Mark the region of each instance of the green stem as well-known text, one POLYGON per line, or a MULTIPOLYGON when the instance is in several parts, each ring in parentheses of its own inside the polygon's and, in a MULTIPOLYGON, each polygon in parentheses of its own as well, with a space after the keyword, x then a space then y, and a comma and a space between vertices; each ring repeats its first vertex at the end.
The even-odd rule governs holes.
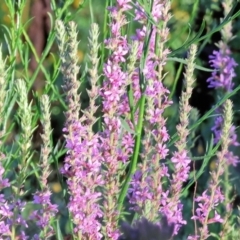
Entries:
MULTIPOLYGON (((103 32, 103 41, 107 38, 109 30, 108 25, 108 12, 107 8, 110 4, 110 0, 106 0, 105 5, 104 17, 103 26, 102 32, 103 32)), ((106 54, 105 45, 104 43, 101 44, 100 55, 100 65, 99 67, 102 71, 104 63, 106 54)), ((99 118, 97 122, 97 127, 98 131, 102 131, 102 116, 99 116, 99 118)), ((99 80, 99 84, 98 84, 101 89, 103 82, 103 77, 100 77, 99 80)), ((102 105, 100 98, 97 101, 97 103, 100 107, 102 105)))
POLYGON ((143 128, 143 123, 145 106, 146 96, 144 95, 143 94, 140 100, 140 108, 138 120, 136 136, 135 144, 134 149, 134 153, 131 160, 130 167, 126 179, 124 183, 121 191, 119 196, 118 203, 118 208, 119 212, 121 212, 124 200, 126 196, 129 185, 132 175, 136 170, 137 162, 139 154, 140 149, 142 132, 143 128))

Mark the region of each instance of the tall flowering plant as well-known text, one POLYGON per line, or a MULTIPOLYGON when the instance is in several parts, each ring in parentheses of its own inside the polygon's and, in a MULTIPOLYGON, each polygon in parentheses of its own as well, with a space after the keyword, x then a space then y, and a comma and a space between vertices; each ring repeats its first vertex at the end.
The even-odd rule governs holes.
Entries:
MULTIPOLYGON (((195 228, 195 236, 188 237, 190 239, 206 239, 211 235, 209 231, 209 224, 216 223, 222 223, 224 227, 222 229, 221 238, 225 239, 231 228, 229 225, 233 209, 231 204, 232 200, 230 196, 232 190, 228 183, 229 179, 229 168, 232 164, 235 168, 239 162, 239 157, 234 154, 230 147, 235 146, 239 146, 236 133, 236 128, 232 123, 233 114, 232 111, 232 102, 226 102, 225 106, 221 106, 216 110, 217 116, 214 120, 214 126, 211 128, 214 135, 214 143, 216 144, 220 142, 222 143, 221 150, 216 155, 216 169, 210 173, 210 180, 208 184, 208 190, 204 191, 202 195, 195 198, 194 201, 197 203, 196 214, 191 218, 199 221, 201 224, 200 232, 197 233, 195 228), (217 207, 224 202, 225 212, 222 217, 217 211, 217 207), (214 213, 209 213, 214 211, 214 213)), ((213 88, 217 90, 217 100, 219 100, 232 91, 234 86, 233 80, 236 75, 235 68, 238 65, 233 58, 228 44, 233 39, 231 23, 227 23, 221 31, 222 39, 216 46, 220 49, 214 52, 209 57, 209 61, 210 65, 213 69, 211 77, 206 80, 209 84, 209 88, 213 88)), ((225 0, 222 4, 225 16, 227 15, 232 5, 231 1, 225 0)))
POLYGON ((123 70, 123 65, 126 61, 130 46, 127 41, 127 36, 122 35, 121 30, 127 23, 125 12, 131 8, 130 1, 124 1, 118 0, 115 6, 109 8, 110 19, 110 38, 105 40, 105 45, 110 53, 108 58, 103 68, 103 84, 100 90, 100 94, 102 98, 103 114, 103 130, 102 137, 103 141, 102 150, 103 164, 104 168, 103 173, 105 182, 104 193, 105 196, 103 205, 104 215, 103 219, 105 223, 104 232, 107 239, 117 239, 119 235, 119 231, 117 225, 120 214, 118 210, 118 197, 121 185, 119 179, 122 169, 129 159, 134 143, 132 134, 122 131, 121 126, 121 118, 126 119, 129 114, 129 109, 128 98, 126 93, 126 89, 128 84, 128 73, 123 70))
MULTIPOLYGON (((166 47, 168 39, 169 30, 167 24, 171 18, 169 1, 152 1, 148 4, 140 3, 133 4, 129 1, 118 0, 115 5, 108 8, 110 18, 109 25, 110 33, 104 44, 109 54, 103 66, 103 74, 100 82, 96 67, 99 63, 97 59, 97 42, 93 48, 93 38, 99 33, 92 31, 90 39, 90 49, 94 50, 89 56, 93 66, 89 71, 91 88, 88 92, 89 99, 89 108, 82 110, 76 105, 80 99, 77 91, 79 84, 76 80, 76 62, 73 57, 75 45, 62 51, 63 55, 62 71, 66 79, 65 87, 69 109, 67 113, 66 131, 67 147, 68 151, 63 171, 68 178, 68 183, 70 196, 69 209, 73 218, 74 230, 78 237, 85 239, 101 239, 104 235, 105 239, 122 239, 118 225, 123 209, 127 210, 124 204, 127 199, 136 217, 144 220, 137 223, 138 228, 142 223, 166 221, 166 228, 170 229, 170 236, 177 235, 182 226, 187 223, 183 216, 183 205, 181 198, 183 184, 189 179, 191 159, 187 142, 189 138, 189 117, 192 109, 189 103, 193 88, 194 80, 195 57, 197 49, 194 44, 190 47, 185 76, 185 84, 179 104, 180 123, 176 126, 178 138, 173 153, 169 153, 168 142, 170 138, 167 128, 167 120, 164 116, 164 112, 172 103, 168 97, 170 92, 164 85, 165 74, 164 69, 170 50, 166 47), (123 30, 127 23, 127 15, 133 8, 135 13, 134 20, 141 24, 141 28, 137 29, 130 42, 123 30), (97 120, 96 115, 99 99, 101 103, 101 117, 97 120), (99 132, 93 133, 93 127, 97 123, 99 132), (122 178, 125 171, 129 171, 126 178, 122 178), (171 171, 169 167, 169 159, 172 166, 171 171), (79 209, 88 202, 87 207, 79 209)), ((61 39, 65 37, 58 29, 65 29, 61 24, 57 29, 59 33, 59 46, 61 51, 61 39)), ((139 230, 123 227, 126 234, 139 230)), ((203 229, 207 234, 201 236, 204 240, 208 235, 205 224, 203 229)), ((221 222, 221 218, 216 213, 215 220, 221 222)), ((216 194, 219 189, 214 187, 212 193, 216 194)), ((72 40, 69 29, 69 47, 72 40)), ((221 168, 216 174, 217 178, 221 175, 221 168)), ((194 215, 192 219, 199 220, 198 215, 194 215)), ((160 225, 156 225, 159 231, 162 232, 160 225)), ((197 234, 188 238, 198 238, 197 234)), ((202 202, 200 197, 194 201, 202 202)), ((221 196, 217 202, 223 201, 221 196)), ((199 215, 201 210, 196 208, 199 215)), ((76 42, 76 35, 72 43, 76 42)))
MULTIPOLYGON (((91 23, 87 45, 78 41, 78 25, 85 24, 85 20, 71 21, 76 17, 68 12, 79 4, 78 13, 87 1, 61 1, 61 8, 56 1, 51 1, 52 14, 37 12, 42 18, 42 23, 46 23, 46 16, 50 16, 54 27, 47 26, 43 33, 49 35, 42 55, 34 45, 38 37, 28 35, 23 20, 27 1, 4 0, 8 9, 11 28, 5 37, 8 56, 5 61, 0 51, 0 236, 0 240, 41 239, 115 240, 184 239, 194 240, 215 238, 222 239, 239 239, 238 223, 234 199, 235 190, 231 185, 231 168, 237 166, 239 158, 233 147, 239 146, 236 128, 233 124, 233 103, 228 98, 239 90, 239 85, 234 89, 238 65, 231 52, 230 43, 232 39, 232 20, 240 15, 240 11, 235 11, 231 0, 223 0, 224 19, 217 28, 206 27, 207 34, 188 32, 189 39, 179 47, 186 33, 186 26, 179 32, 179 14, 175 11, 176 3, 169 0, 106 0, 104 24, 91 23), (196 110, 190 105, 197 77, 195 69, 202 71, 211 71, 211 77, 203 80, 216 90, 217 100, 224 104, 219 104, 193 122, 192 118, 196 110), (210 70, 200 66, 201 52, 205 45, 195 44, 221 29, 222 40, 217 45, 220 49, 210 54, 210 70), (197 127, 209 118, 216 108, 212 130, 213 139, 206 143, 206 151, 199 157, 194 157, 200 137, 197 127), (64 110, 64 124, 60 140, 56 141, 55 115, 59 114, 60 104, 64 110), (35 79, 41 76, 46 80, 46 87, 36 90, 35 79), (87 49, 88 53, 84 60, 85 68, 79 66, 81 55, 79 47, 87 49), (34 71, 29 64, 29 51, 38 63, 34 71), (48 51, 54 51, 55 38, 58 44, 59 61, 48 51), (178 82, 184 64, 182 90, 178 82), (195 161, 202 160, 200 168, 195 169, 195 161), (208 169, 210 159, 215 161, 215 166, 208 169), (186 58, 180 58, 182 51, 187 52, 186 58), (53 68, 46 64, 51 57, 53 68), (175 73, 177 61, 181 66, 175 73), (209 177, 202 183, 202 175, 209 177), (57 86, 62 79, 62 87, 57 86), (176 87, 180 97, 176 97, 176 87)), ((95 18, 94 11, 103 8, 102 1, 89 1, 92 22, 95 18)), ((189 26, 194 26, 199 1, 195 0, 189 26)), ((96 15, 97 20, 102 18, 96 15)))

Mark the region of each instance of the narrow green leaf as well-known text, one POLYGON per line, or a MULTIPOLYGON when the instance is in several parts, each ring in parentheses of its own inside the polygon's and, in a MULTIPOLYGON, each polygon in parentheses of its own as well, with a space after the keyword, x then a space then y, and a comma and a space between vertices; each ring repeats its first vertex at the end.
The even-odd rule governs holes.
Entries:
POLYGON ((57 239, 60 240, 64 240, 61 232, 59 221, 59 220, 58 218, 57 223, 56 229, 57 239))
MULTIPOLYGON (((169 61, 173 61, 185 64, 186 66, 187 64, 187 60, 175 57, 171 57, 166 59, 169 61)), ((213 70, 208 68, 203 67, 198 65, 195 65, 195 69, 201 70, 207 72, 213 72, 213 70)))
POLYGON ((126 121, 126 120, 121 117, 120 118, 121 126, 122 126, 124 130, 125 130, 129 133, 136 135, 135 131, 131 129, 129 125, 126 121))

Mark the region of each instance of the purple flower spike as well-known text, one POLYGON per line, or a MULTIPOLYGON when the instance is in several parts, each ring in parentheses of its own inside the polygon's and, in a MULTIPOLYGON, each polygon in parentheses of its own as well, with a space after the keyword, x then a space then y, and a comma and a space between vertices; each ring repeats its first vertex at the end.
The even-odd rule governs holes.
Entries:
POLYGON ((210 62, 209 60, 210 66, 215 70, 212 72, 212 76, 208 79, 207 78, 207 82, 209 82, 209 87, 212 88, 221 88, 225 90, 226 92, 231 91, 232 91, 234 85, 232 80, 236 75, 234 68, 238 65, 230 55, 231 54, 229 49, 224 50, 220 49, 218 50, 220 51, 213 51, 213 54, 209 56, 210 60, 210 62))
MULTIPOLYGON (((210 88, 216 88, 216 90, 224 90, 219 94, 224 94, 232 91, 234 86, 233 79, 236 75, 234 68, 238 65, 231 56, 231 52, 229 48, 226 43, 220 42, 218 51, 213 51, 213 54, 209 56, 210 60, 210 64, 213 69, 212 76, 207 80, 210 88)), ((220 116, 215 118, 214 125, 211 130, 213 131, 214 135, 214 143, 217 144, 220 140, 222 132, 223 118, 224 117, 220 116)), ((237 166, 239 162, 239 157, 234 155, 232 151, 229 150, 225 157, 229 161, 227 161, 229 165, 237 166)), ((231 126, 229 138, 231 139, 230 146, 235 146, 235 147, 240 145, 237 140, 237 136, 235 132, 235 126, 231 126)), ((217 114, 222 114, 222 107, 220 106, 217 110, 217 114)))
MULTIPOLYGON (((43 192, 38 192, 34 194, 34 203, 39 205, 43 208, 42 209, 34 211, 32 217, 32 218, 36 220, 37 225, 41 227, 43 229, 49 226, 49 223, 50 221, 55 215, 58 211, 57 209, 57 205, 50 202, 50 199, 51 193, 48 189, 43 192)), ((51 226, 50 229, 52 230, 51 226)))

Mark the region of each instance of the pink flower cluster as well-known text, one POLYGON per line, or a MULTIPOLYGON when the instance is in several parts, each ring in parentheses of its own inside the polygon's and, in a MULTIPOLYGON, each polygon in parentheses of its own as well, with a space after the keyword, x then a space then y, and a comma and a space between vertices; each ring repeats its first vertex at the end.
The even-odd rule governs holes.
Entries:
MULTIPOLYGON (((236 75, 235 68, 237 64, 233 58, 232 58, 230 49, 225 43, 221 42, 219 46, 221 48, 217 51, 214 51, 212 55, 210 55, 210 64, 213 68, 213 72, 211 77, 206 81, 209 82, 209 87, 217 89, 221 96, 220 97, 227 93, 231 92, 234 86, 233 79, 236 75)), ((214 123, 212 130, 214 134, 214 143, 217 144, 220 140, 222 129, 223 122, 223 118, 224 117, 220 116, 215 118, 214 123)), ((228 159, 228 164, 236 167, 239 162, 239 157, 233 154, 233 152, 229 150, 226 154, 226 159, 228 159)), ((230 131, 231 145, 236 147, 240 145, 237 139, 236 131, 236 127, 233 125, 230 131)), ((216 110, 218 114, 222 114, 222 107, 216 110)))
POLYGON ((67 182, 71 195, 69 201, 69 210, 74 218, 75 230, 76 233, 80 232, 85 239, 101 239, 102 235, 100 233, 101 225, 99 220, 102 216, 102 212, 98 203, 98 201, 101 196, 100 192, 96 191, 96 186, 103 186, 103 180, 101 174, 100 175, 102 158, 101 151, 101 144, 98 135, 92 135, 88 133, 86 127, 79 122, 71 125, 73 129, 73 135, 68 137, 66 146, 68 150, 68 154, 66 158, 64 167, 62 171, 68 178, 67 182))
POLYGON ((238 65, 237 64, 233 58, 231 56, 231 52, 228 46, 221 46, 225 48, 222 48, 217 51, 213 51, 213 54, 209 56, 210 60, 210 65, 213 69, 212 75, 208 80, 207 78, 207 82, 209 82, 209 87, 211 88, 215 88, 222 89, 226 92, 232 91, 234 85, 233 83, 233 79, 236 75, 234 68, 238 65))

